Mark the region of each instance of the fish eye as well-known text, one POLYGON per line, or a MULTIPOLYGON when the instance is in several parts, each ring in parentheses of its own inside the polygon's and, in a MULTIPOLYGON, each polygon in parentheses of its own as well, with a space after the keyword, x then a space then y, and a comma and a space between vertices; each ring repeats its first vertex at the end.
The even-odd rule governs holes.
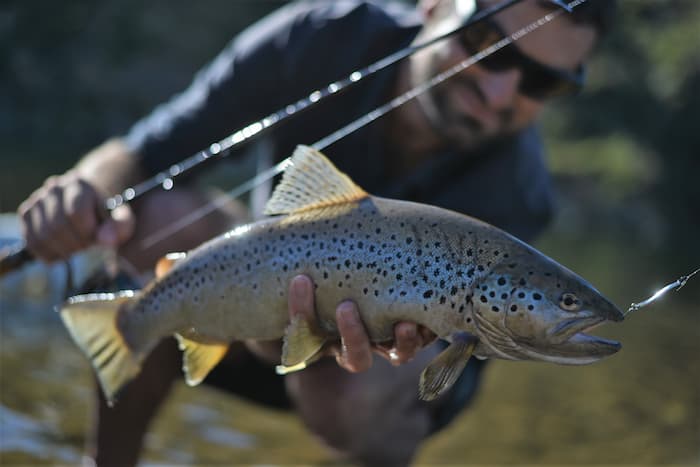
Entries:
POLYGON ((560 298, 559 305, 563 310, 570 311, 576 311, 580 309, 581 305, 580 301, 576 295, 572 293, 564 293, 560 298))

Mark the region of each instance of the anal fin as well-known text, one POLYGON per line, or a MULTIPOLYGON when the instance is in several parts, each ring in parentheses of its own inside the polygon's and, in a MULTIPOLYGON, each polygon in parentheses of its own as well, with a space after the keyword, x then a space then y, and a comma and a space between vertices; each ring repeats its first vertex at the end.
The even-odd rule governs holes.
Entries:
POLYGON ((195 386, 202 382, 211 370, 219 363, 226 353, 228 349, 228 344, 218 343, 204 343, 195 341, 176 334, 180 350, 183 350, 183 369, 187 384, 191 386, 195 386))
POLYGON ((478 341, 474 336, 461 334, 456 336, 453 341, 447 348, 434 358, 421 374, 419 385, 419 395, 420 399, 428 401, 434 400, 450 388, 460 376, 475 348, 478 341))

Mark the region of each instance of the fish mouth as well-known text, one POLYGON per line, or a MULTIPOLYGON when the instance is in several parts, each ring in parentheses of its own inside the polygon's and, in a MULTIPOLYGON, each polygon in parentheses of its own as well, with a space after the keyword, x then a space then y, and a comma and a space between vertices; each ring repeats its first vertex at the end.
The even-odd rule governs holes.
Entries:
POLYGON ((554 342, 552 359, 559 363, 570 364, 581 364, 590 363, 618 352, 622 347, 621 343, 614 340, 588 334, 593 328, 611 320, 602 316, 584 316, 563 321, 554 328, 551 334, 554 342))

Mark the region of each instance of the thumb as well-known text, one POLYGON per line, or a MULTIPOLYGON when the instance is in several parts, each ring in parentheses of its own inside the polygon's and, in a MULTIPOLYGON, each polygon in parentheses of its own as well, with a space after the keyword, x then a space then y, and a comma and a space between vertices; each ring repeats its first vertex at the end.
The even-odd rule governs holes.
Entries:
POLYGON ((99 227, 97 233, 97 243, 104 246, 115 247, 124 243, 132 237, 135 227, 135 219, 132 209, 127 205, 122 205, 113 210, 110 215, 99 227))

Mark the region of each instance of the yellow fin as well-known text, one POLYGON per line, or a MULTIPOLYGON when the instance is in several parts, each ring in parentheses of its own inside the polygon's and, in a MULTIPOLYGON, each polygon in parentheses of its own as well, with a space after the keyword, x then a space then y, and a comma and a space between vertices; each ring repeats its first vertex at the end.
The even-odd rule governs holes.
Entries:
POLYGON ((302 362, 292 366, 286 366, 281 364, 276 366, 276 373, 280 375, 286 375, 286 374, 302 370, 306 368, 315 361, 319 360, 322 356, 321 352, 319 351, 306 360, 302 362))
POLYGON ((277 186, 263 212, 267 215, 285 214, 358 201, 368 196, 366 192, 356 185, 348 176, 341 172, 320 152, 308 146, 299 145, 293 153, 290 166, 285 170, 282 180, 277 186))
POLYGON ((142 356, 136 354, 129 347, 117 325, 117 315, 135 299, 136 294, 130 290, 115 294, 94 294, 82 295, 70 298, 60 311, 60 315, 72 338, 89 359, 96 372, 108 404, 112 405, 121 389, 140 372, 142 356))
POLYGON ((227 352, 228 348, 228 344, 216 343, 204 343, 191 340, 180 335, 176 334, 180 350, 184 351, 183 360, 183 370, 185 374, 187 385, 194 386, 202 382, 211 370, 217 365, 227 352))
POLYGON ((461 374, 473 352, 478 340, 472 336, 465 336, 459 335, 453 341, 447 348, 434 358, 421 374, 419 384, 419 395, 420 399, 428 401, 436 399, 453 385, 461 374))
POLYGON ((186 253, 182 252, 176 252, 172 253, 168 253, 157 262, 155 269, 155 274, 156 278, 160 278, 170 271, 175 264, 186 257, 186 253))
POLYGON ((315 358, 325 343, 325 338, 319 335, 318 331, 312 328, 308 321, 300 316, 295 316, 287 328, 284 336, 281 364, 277 369, 278 374, 282 374, 302 369, 308 364, 317 359, 315 358), (297 368, 301 363, 305 366, 297 368))

